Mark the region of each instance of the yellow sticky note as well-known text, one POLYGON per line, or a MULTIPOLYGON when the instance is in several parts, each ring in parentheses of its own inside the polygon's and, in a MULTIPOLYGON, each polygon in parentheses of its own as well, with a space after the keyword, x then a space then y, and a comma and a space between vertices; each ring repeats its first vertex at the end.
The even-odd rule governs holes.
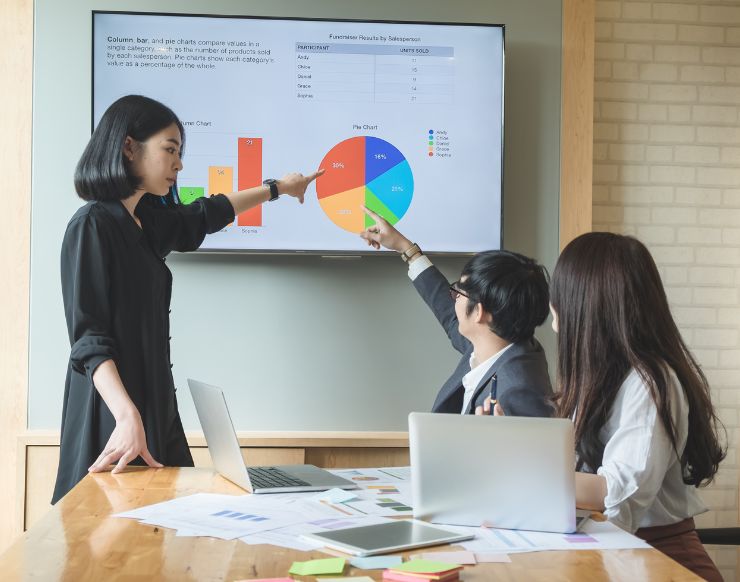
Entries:
POLYGON ((461 568, 461 566, 457 564, 420 559, 416 559, 403 563, 404 564, 392 568, 393 571, 426 574, 433 574, 461 568))
POLYGON ((294 562, 290 569, 289 573, 303 576, 329 574, 340 574, 344 571, 345 562, 345 558, 331 558, 327 559, 319 559, 302 562, 294 562))

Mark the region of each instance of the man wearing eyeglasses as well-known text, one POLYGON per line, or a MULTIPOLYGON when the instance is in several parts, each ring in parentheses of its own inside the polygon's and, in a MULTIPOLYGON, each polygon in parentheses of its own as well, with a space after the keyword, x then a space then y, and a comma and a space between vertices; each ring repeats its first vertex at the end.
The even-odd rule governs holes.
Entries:
POLYGON ((476 254, 464 267, 459 280, 450 285, 444 276, 423 253, 417 244, 411 242, 379 215, 365 207, 365 211, 376 223, 359 234, 370 246, 398 251, 408 266, 408 274, 417 290, 445 330, 453 347, 463 355, 455 370, 439 391, 432 408, 433 412, 468 414, 494 413, 512 416, 551 416, 553 412, 551 403, 552 391, 544 349, 534 337, 534 330, 545 321, 548 313, 549 295, 546 270, 532 259, 507 251, 487 251, 476 254))

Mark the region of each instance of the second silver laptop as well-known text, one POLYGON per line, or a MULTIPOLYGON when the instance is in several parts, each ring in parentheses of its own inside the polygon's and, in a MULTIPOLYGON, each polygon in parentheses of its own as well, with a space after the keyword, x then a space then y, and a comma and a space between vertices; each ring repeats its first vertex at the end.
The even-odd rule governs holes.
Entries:
POLYGON ((569 419, 557 419, 413 413, 408 416, 414 517, 436 523, 474 526, 485 525, 502 528, 568 533, 576 530, 575 491, 575 460, 573 426, 569 419))

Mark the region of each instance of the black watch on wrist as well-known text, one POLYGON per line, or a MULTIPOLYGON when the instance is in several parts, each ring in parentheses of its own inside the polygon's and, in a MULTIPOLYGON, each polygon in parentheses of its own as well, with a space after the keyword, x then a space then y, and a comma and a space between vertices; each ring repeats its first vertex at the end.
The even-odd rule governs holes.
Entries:
POLYGON ((270 192, 270 196, 269 201, 273 201, 279 199, 278 184, 278 180, 270 178, 263 181, 263 185, 269 186, 270 192))

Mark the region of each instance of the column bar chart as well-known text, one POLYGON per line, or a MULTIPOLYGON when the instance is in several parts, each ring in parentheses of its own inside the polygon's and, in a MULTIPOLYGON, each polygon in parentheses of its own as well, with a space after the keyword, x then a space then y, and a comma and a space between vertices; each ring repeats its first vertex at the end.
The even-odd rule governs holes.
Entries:
MULTIPOLYGON (((261 186, 263 180, 262 176, 263 154, 263 139, 251 137, 237 137, 237 164, 236 189, 241 190, 261 186)), ((234 192, 234 166, 208 166, 208 179, 207 196, 219 194, 234 192)), ((238 215, 236 222, 238 226, 246 226, 259 227, 263 226, 262 215, 262 204, 238 215)), ((180 199, 183 204, 190 204, 199 198, 205 195, 205 189, 201 186, 179 186, 179 193, 180 199)))

